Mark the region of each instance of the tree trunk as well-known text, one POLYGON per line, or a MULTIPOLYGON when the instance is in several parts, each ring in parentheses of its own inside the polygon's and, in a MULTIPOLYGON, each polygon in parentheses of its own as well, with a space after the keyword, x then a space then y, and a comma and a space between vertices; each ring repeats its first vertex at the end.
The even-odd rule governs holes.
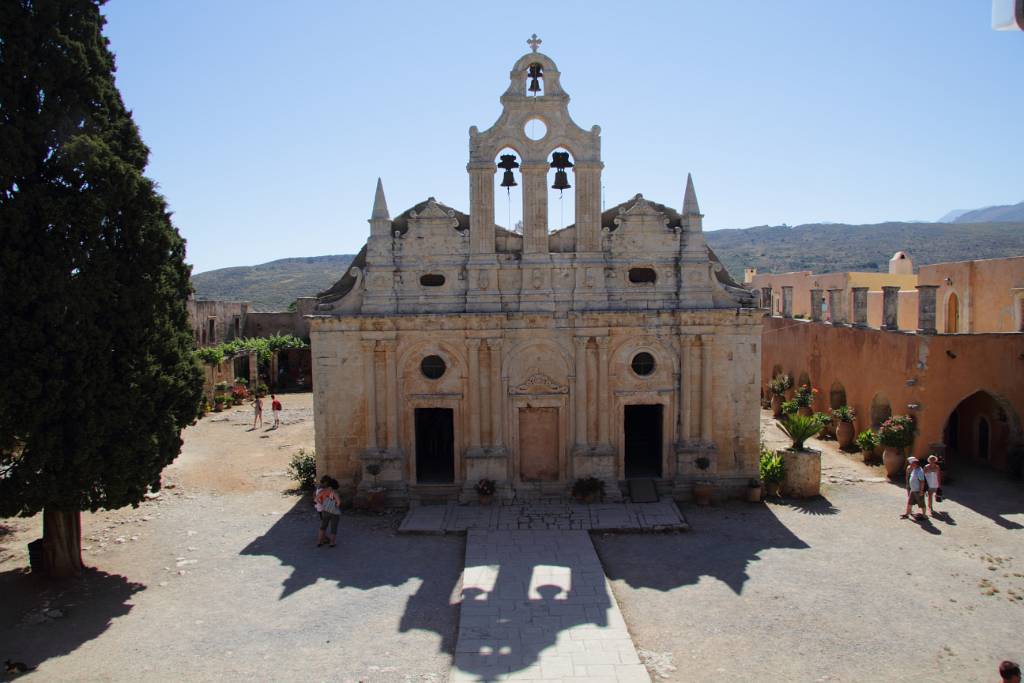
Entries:
POLYGON ((82 570, 81 549, 81 513, 76 511, 55 510, 47 507, 43 513, 43 557, 45 574, 52 578, 65 578, 78 575, 82 570))

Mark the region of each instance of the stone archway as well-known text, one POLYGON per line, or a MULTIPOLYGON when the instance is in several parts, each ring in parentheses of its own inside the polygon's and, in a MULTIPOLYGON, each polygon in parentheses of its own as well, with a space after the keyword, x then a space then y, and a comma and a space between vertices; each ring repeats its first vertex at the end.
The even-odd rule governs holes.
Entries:
POLYGON ((943 432, 943 439, 948 456, 960 462, 987 465, 999 471, 1008 472, 1021 465, 1012 461, 1011 453, 1023 443, 1020 419, 1009 402, 984 390, 978 390, 960 401, 948 416, 943 432))

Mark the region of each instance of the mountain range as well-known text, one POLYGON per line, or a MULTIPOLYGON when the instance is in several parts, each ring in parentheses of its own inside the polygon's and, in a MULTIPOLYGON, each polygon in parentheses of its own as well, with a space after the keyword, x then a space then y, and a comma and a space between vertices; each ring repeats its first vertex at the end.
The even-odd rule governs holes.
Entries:
POLYGON ((1024 222, 1024 201, 1017 204, 992 206, 971 210, 953 210, 942 217, 936 222, 943 223, 972 223, 995 222, 1024 222))
MULTIPOLYGON (((1024 255, 1024 205, 1024 204, 983 208, 964 212, 942 223, 916 222, 895 222, 867 225, 820 223, 795 226, 761 226, 742 229, 724 229, 706 232, 706 240, 733 277, 741 282, 745 267, 755 267, 761 272, 787 272, 805 270, 816 272, 857 271, 884 272, 892 254, 901 249, 911 255, 915 266, 944 262, 1024 255), (970 216, 984 216, 985 221, 972 221, 970 216)), ((297 297, 312 296, 327 289, 340 278, 355 257, 351 254, 281 259, 259 265, 225 268, 192 275, 196 298, 248 301, 256 311, 285 310, 297 297)))

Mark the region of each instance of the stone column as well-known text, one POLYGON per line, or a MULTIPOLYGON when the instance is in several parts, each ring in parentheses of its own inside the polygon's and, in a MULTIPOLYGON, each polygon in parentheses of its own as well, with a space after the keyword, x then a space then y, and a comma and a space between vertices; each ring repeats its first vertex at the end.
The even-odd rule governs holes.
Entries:
POLYGON ((816 322, 821 321, 821 311, 823 299, 822 289, 810 289, 810 319, 816 322))
POLYGON ((711 335, 701 335, 701 347, 702 351, 701 360, 702 364, 701 371, 701 441, 706 445, 712 443, 712 395, 713 391, 712 370, 712 343, 711 335))
POLYGON ((364 393, 366 401, 366 449, 374 449, 378 448, 377 439, 376 394, 375 378, 376 348, 376 340, 367 340, 362 342, 364 366, 364 380, 365 388, 364 393))
POLYGON ((688 335, 680 335, 679 362, 680 369, 679 376, 679 415, 680 433, 678 441, 681 445, 688 442, 692 435, 691 415, 692 411, 692 387, 690 379, 692 362, 691 352, 692 338, 688 335))
POLYGON ((602 446, 609 444, 609 419, 610 405, 608 401, 608 363, 609 337, 605 336, 596 338, 598 349, 598 375, 599 379, 595 404, 598 411, 598 443, 602 446))
MULTIPOLYGON (((495 252, 494 205, 494 184, 495 164, 486 162, 472 162, 467 166, 470 176, 470 253, 475 254, 486 254, 495 252)), ((508 226, 510 230, 514 227, 508 226)))
POLYGON ((770 315, 773 307, 773 291, 771 287, 766 287, 762 289, 762 307, 768 309, 770 315))
POLYGON ((380 342, 385 352, 386 376, 387 385, 386 392, 387 449, 394 451, 398 449, 398 416, 399 412, 396 348, 396 342, 392 340, 380 342))
POLYGON ((868 315, 867 310, 868 287, 852 287, 853 297, 853 323, 855 327, 866 327, 868 315))
POLYGON ((917 285, 918 295, 918 334, 936 334, 936 298, 938 285, 917 285))
POLYGON ((548 225, 547 214, 548 201, 546 180, 549 166, 545 160, 540 162, 523 162, 521 168, 521 175, 523 182, 523 217, 524 227, 523 254, 547 254, 549 250, 547 229, 548 225))
POLYGON ((500 449, 503 445, 503 422, 504 418, 502 382, 501 377, 501 339, 488 339, 488 344, 490 359, 491 382, 490 386, 491 392, 491 400, 490 404, 491 414, 491 430, 492 446, 500 449))
POLYGON ((481 443, 480 416, 480 386, 479 357, 480 339, 467 339, 469 365, 467 393, 467 413, 469 424, 469 449, 479 449, 481 443))
POLYGON ((896 286, 883 286, 883 312, 881 329, 886 330, 898 330, 898 303, 900 287, 896 286))
POLYGON ((830 321, 833 326, 843 326, 846 322, 846 318, 843 297, 845 290, 841 288, 828 289, 830 321))
POLYGON ((601 171, 603 164, 599 161, 577 161, 574 168, 575 192, 576 252, 600 252, 600 229, 601 171))
POLYGON ((575 386, 576 394, 575 398, 576 406, 576 444, 581 447, 588 447, 587 428, 587 361, 586 354, 589 337, 575 337, 575 386))
POLYGON ((782 316, 785 318, 792 318, 793 312, 793 286, 782 286, 782 316))

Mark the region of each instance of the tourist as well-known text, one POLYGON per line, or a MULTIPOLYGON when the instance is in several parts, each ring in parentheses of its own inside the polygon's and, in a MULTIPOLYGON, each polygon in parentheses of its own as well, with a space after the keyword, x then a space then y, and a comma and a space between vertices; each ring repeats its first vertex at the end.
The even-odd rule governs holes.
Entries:
POLYGON ((253 402, 254 412, 254 421, 252 429, 255 430, 257 427, 257 422, 261 428, 263 424, 262 419, 262 401, 258 394, 254 394, 253 402))
POLYGON ((1001 677, 1002 683, 1021 683, 1021 675, 1019 666, 1015 663, 1009 660, 1001 662, 998 670, 1001 677))
POLYGON ((934 500, 941 500, 941 468, 939 464, 937 455, 932 454, 928 456, 927 463, 923 469, 926 478, 927 488, 928 513, 935 516, 934 507, 934 500))
POLYGON ((320 480, 315 489, 313 499, 314 507, 318 515, 318 519, 322 519, 322 504, 320 498, 321 492, 328 488, 332 479, 327 475, 323 475, 320 480))
POLYGON ((340 518, 340 499, 337 493, 339 483, 331 477, 326 486, 317 497, 321 507, 321 516, 317 547, 321 547, 329 542, 330 547, 335 547, 336 543, 337 529, 340 518))
POLYGON ((274 419, 273 429, 277 429, 279 426, 279 416, 282 409, 282 405, 280 401, 276 398, 274 394, 271 394, 272 404, 272 411, 274 419))
POLYGON ((908 459, 907 478, 907 500, 905 512, 900 517, 905 519, 910 517, 912 505, 917 504, 920 509, 920 513, 915 515, 915 519, 923 519, 926 511, 924 494, 926 485, 926 478, 924 473, 917 458, 912 456, 908 459))

